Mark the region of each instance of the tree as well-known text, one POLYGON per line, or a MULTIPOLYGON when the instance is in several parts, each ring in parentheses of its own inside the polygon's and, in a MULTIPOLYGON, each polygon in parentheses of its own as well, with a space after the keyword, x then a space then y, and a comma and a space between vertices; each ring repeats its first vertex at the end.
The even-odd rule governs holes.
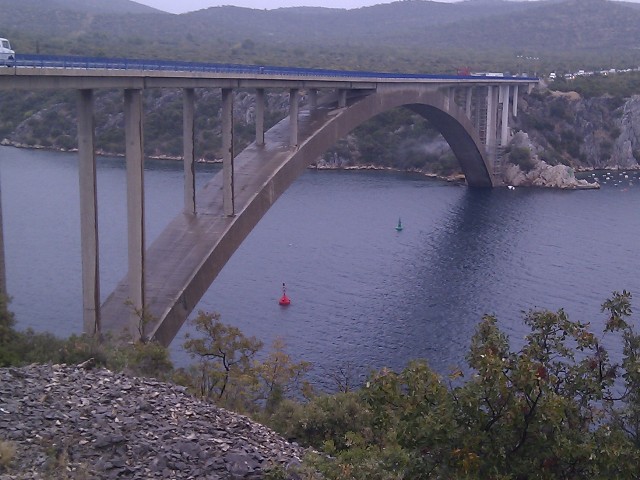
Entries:
MULTIPOLYGON (((272 346, 272 350, 266 359, 262 362, 257 362, 254 366, 256 375, 259 381, 258 394, 258 399, 264 401, 267 413, 272 412, 284 398, 290 397, 296 393, 301 386, 301 379, 310 369, 312 365, 308 362, 302 361, 298 363, 292 361, 291 357, 285 352, 285 344, 283 339, 277 337, 272 346)), ((301 387, 308 392, 310 387, 304 383, 301 387)))
MULTIPOLYGON (((523 320, 530 330, 521 347, 514 351, 494 316, 485 316, 477 328, 467 356, 468 369, 454 372, 447 383, 423 362, 413 361, 400 373, 385 369, 370 377, 364 388, 349 400, 350 418, 359 419, 358 423, 331 421, 342 416, 342 411, 329 401, 311 401, 298 415, 290 428, 292 433, 331 454, 333 459, 316 457, 311 464, 330 479, 442 479, 636 479, 640 452, 640 339, 629 321, 631 314, 631 294, 615 292, 601 307, 608 315, 603 335, 597 336, 591 331, 589 324, 571 320, 563 310, 555 312, 540 310, 528 312, 523 320), (622 351, 611 356, 604 346, 603 338, 615 334, 622 351), (620 353, 621 361, 611 360, 620 353)), ((608 338, 607 344, 616 345, 608 338)))
POLYGON ((257 352, 262 348, 263 343, 254 337, 246 338, 237 327, 222 324, 219 313, 206 313, 201 311, 192 323, 198 332, 204 334, 204 338, 193 338, 187 333, 184 347, 189 353, 191 357, 198 360, 196 368, 198 376, 197 388, 199 395, 228 403, 237 403, 231 400, 242 390, 237 384, 250 379, 251 375, 252 361, 257 352), (239 388, 228 389, 234 382, 239 388))

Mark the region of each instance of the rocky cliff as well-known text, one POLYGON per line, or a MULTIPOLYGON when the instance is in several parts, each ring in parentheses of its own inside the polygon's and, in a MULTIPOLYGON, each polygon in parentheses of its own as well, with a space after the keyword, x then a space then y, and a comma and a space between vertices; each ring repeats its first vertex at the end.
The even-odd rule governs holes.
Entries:
POLYGON ((278 472, 277 478, 296 478, 294 471, 305 451, 299 446, 288 442, 267 428, 247 418, 199 401, 186 393, 184 388, 152 380, 116 374, 104 369, 89 370, 79 367, 60 365, 33 365, 23 368, 0 368, 0 479, 112 479, 119 478, 142 479, 157 478, 188 479, 264 479, 270 472, 278 472))
POLYGON ((608 95, 591 98, 584 98, 576 92, 558 92, 545 89, 539 89, 524 97, 521 108, 521 114, 514 124, 517 131, 505 153, 506 162, 503 172, 504 183, 511 185, 544 186, 563 188, 587 188, 596 186, 575 179, 573 171, 597 169, 638 169, 640 157, 640 96, 623 99, 608 95))

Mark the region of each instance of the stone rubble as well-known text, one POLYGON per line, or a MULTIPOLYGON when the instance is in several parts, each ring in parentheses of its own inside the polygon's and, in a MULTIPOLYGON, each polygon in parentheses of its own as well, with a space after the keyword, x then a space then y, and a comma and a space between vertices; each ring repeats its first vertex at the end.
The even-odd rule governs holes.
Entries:
POLYGON ((287 441, 269 429, 247 418, 198 400, 186 393, 185 388, 149 379, 132 377, 103 369, 87 370, 78 366, 56 365, 33 365, 23 368, 0 368, 0 442, 14 446, 16 451, 10 464, 4 470, 0 461, 0 479, 47 479, 51 478, 134 479, 262 479, 270 469, 277 468, 290 472, 287 478, 296 479, 294 471, 305 452, 303 448, 287 441))

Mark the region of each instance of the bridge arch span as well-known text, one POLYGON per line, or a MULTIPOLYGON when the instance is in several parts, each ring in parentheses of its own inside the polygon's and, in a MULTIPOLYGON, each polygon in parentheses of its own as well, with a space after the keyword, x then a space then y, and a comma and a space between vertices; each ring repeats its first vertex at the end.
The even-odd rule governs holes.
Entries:
MULTIPOLYGON (((491 187, 490 176, 480 143, 470 122, 460 109, 444 95, 436 90, 394 87, 347 100, 347 107, 339 108, 332 102, 320 104, 316 109, 302 111, 298 118, 298 147, 290 146, 290 117, 285 118, 266 132, 264 145, 251 144, 234 158, 234 216, 225 216, 222 198, 224 175, 220 171, 198 194, 196 215, 182 213, 177 215, 146 251, 145 313, 153 320, 146 326, 144 334, 168 346, 190 314, 229 259, 273 204, 306 169, 314 161, 339 139, 370 118, 396 107, 407 106, 429 120, 443 135, 458 158, 470 185, 491 187)), ((131 325, 128 301, 129 281, 126 276, 101 307, 105 330, 119 333, 124 329, 134 334, 138 326, 131 325)))
POLYGON ((418 87, 392 88, 379 87, 376 93, 355 100, 345 108, 335 112, 332 120, 320 127, 315 127, 313 133, 300 147, 291 158, 290 162, 301 162, 305 168, 329 148, 359 125, 379 114, 401 106, 409 108, 429 121, 431 125, 441 133, 450 146, 460 165, 469 186, 480 187, 491 187, 491 165, 485 153, 485 149, 471 121, 465 114, 449 97, 437 89, 429 90, 418 87))

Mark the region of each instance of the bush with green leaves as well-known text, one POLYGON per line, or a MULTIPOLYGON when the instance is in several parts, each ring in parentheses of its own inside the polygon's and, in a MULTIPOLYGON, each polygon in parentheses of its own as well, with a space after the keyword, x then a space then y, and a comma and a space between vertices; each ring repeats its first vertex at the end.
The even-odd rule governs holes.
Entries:
POLYGON ((299 395, 301 391, 308 391, 309 387, 303 379, 311 364, 305 362, 294 362, 285 351, 285 346, 281 339, 276 340, 269 355, 262 361, 257 361, 257 354, 263 347, 263 343, 255 337, 247 337, 236 327, 222 323, 219 314, 200 312, 192 323, 202 336, 198 337, 187 334, 184 348, 197 363, 186 369, 180 369, 174 376, 175 381, 189 387, 194 394, 211 400, 224 407, 245 413, 271 415, 285 399, 299 395))
POLYGON ((640 453, 640 338, 631 326, 631 293, 616 293, 602 305, 607 315, 604 331, 600 337, 592 332, 589 324, 571 320, 564 311, 531 311, 523 319, 530 330, 522 347, 514 351, 494 316, 485 316, 475 332, 467 358, 469 371, 456 370, 447 380, 436 374, 423 362, 412 362, 400 373, 385 369, 372 376, 357 395, 349 397, 350 419, 359 418, 357 425, 344 420, 343 402, 326 400, 309 402, 296 416, 288 431, 301 441, 326 450, 332 457, 314 456, 310 461, 314 468, 330 479, 562 479, 636 479, 640 453), (622 348, 620 361, 613 361, 601 337, 615 334, 622 348))
POLYGON ((530 149, 526 147, 513 147, 509 152, 509 161, 514 164, 520 167, 524 172, 528 172, 534 168, 535 164, 532 157, 530 149))

